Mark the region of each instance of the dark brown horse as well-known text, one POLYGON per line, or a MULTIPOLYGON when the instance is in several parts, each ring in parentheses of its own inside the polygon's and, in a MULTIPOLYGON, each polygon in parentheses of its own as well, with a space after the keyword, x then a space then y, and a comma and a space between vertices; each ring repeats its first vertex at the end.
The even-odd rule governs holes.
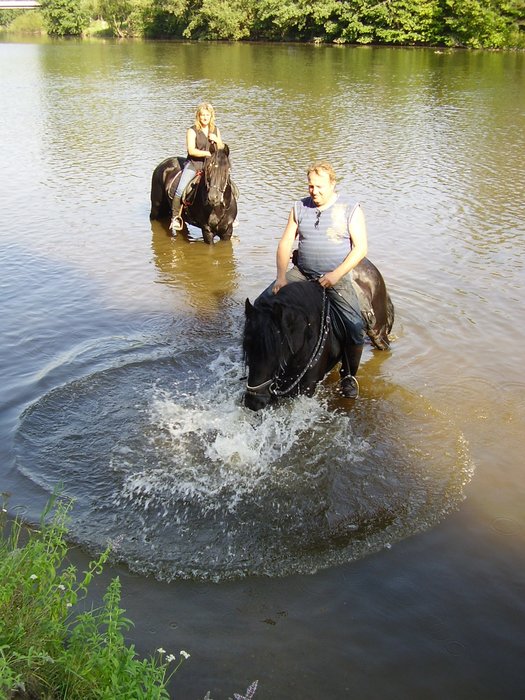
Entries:
MULTIPOLYGON (((342 341, 335 329, 337 324, 331 320, 329 297, 325 289, 315 281, 290 283, 282 287, 276 295, 261 295, 253 306, 247 298, 245 306, 245 323, 243 341, 244 360, 248 368, 248 378, 244 401, 245 405, 252 410, 257 410, 282 397, 303 394, 310 396, 314 393, 316 386, 341 359, 343 350, 342 341)), ((372 343, 377 349, 386 350, 390 347, 389 336, 394 320, 394 308, 380 271, 366 258, 353 271, 353 280, 359 299, 366 330, 372 343)))
MULTIPOLYGON (((237 214, 237 207, 235 187, 231 180, 231 168, 229 158, 229 149, 226 144, 223 149, 213 149, 211 157, 207 158, 199 178, 194 181, 189 193, 183 197, 183 220, 187 223, 201 228, 204 242, 211 244, 216 236, 223 240, 228 240, 232 237, 233 223, 237 214)), ((176 216, 178 212, 172 213, 173 196, 184 164, 184 159, 170 157, 161 162, 155 169, 152 176, 151 191, 151 203, 150 220, 176 216)))

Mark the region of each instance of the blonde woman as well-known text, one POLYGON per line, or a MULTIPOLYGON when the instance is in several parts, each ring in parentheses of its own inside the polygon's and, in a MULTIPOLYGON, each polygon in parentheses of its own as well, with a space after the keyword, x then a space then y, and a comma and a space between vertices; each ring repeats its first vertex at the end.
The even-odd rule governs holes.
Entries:
POLYGON ((187 155, 187 160, 174 196, 172 207, 173 217, 171 227, 173 232, 180 231, 183 227, 181 199, 185 188, 199 170, 203 170, 205 158, 211 156, 210 148, 212 143, 221 150, 224 146, 218 127, 215 123, 215 111, 211 103, 203 102, 196 109, 194 125, 187 129, 186 135, 187 155))

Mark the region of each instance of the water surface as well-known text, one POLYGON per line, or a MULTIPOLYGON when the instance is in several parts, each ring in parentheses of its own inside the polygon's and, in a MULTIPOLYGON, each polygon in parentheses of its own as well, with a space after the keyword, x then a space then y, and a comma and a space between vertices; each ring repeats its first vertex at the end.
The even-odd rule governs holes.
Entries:
POLYGON ((0 44, 2 72, 1 266, 2 314, 2 481, 14 505, 32 519, 58 482, 76 499, 71 536, 87 550, 113 542, 128 612, 137 624, 132 636, 140 650, 187 648, 193 656, 174 683, 180 697, 227 697, 259 677, 261 698, 358 696, 362 698, 517 698, 523 689, 523 539, 522 440, 524 417, 523 54, 406 49, 139 42, 12 41, 0 44), (334 397, 332 376, 312 400, 302 399, 257 417, 243 409, 240 341, 245 297, 253 299, 274 275, 274 251, 293 199, 304 195, 307 163, 321 157, 331 160, 340 176, 339 188, 362 202, 369 226, 369 255, 384 274, 397 310, 392 353, 365 352, 360 375, 363 396, 352 409, 334 397), (216 105, 221 130, 232 151, 234 177, 240 189, 240 223, 232 242, 211 246, 168 237, 166 222, 148 222, 150 172, 167 155, 181 154, 195 105, 205 98, 216 105))

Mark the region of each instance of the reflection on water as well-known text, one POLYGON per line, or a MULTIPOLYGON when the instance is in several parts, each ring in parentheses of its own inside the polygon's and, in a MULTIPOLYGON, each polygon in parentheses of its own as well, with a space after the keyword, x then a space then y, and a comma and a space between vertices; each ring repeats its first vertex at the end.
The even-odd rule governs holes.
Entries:
POLYGON ((166 223, 151 221, 153 259, 159 274, 158 280, 163 284, 177 288, 184 294, 183 304, 189 307, 196 313, 217 312, 229 303, 229 298, 233 296, 238 286, 238 273, 233 252, 234 238, 229 241, 218 241, 213 246, 200 245, 202 239, 192 244, 181 234, 174 239, 168 232, 166 223))

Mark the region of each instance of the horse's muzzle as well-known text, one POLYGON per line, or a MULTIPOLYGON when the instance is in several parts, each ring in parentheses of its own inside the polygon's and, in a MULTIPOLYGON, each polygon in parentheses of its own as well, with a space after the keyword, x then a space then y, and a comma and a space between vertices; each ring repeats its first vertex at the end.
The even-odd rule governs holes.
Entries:
POLYGON ((267 391, 263 392, 256 392, 246 391, 244 397, 244 404, 247 408, 251 410, 256 411, 260 410, 266 407, 270 403, 272 398, 271 394, 267 391))

